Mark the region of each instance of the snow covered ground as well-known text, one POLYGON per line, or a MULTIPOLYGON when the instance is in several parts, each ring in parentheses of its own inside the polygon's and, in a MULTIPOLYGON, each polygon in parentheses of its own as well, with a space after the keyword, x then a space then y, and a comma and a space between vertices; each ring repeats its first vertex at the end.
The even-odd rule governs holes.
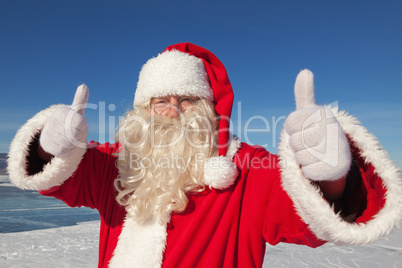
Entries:
POLYGON ((78 267, 97 267, 97 257, 99 221, 87 222, 72 226, 49 229, 12 233, 4 233, 0 234, 0 267, 39 267, 43 268, 52 267, 65 268, 69 267, 73 268, 78 267))
MULTIPOLYGON (((0 176, 0 268, 17 267, 39 267, 43 268, 64 267, 78 268, 83 267, 97 267, 99 220, 93 220, 92 212, 88 210, 81 215, 77 212, 84 209, 64 208, 52 198, 45 199, 36 193, 22 192, 11 185, 6 176, 0 176), (26 225, 44 229, 26 231, 26 225), (63 220, 51 222, 51 220, 58 217, 63 220), (35 211, 40 211, 40 217, 35 215, 35 211), (21 209, 25 213, 17 214, 21 209), (59 224, 72 225, 73 226, 64 226, 59 224), (79 222, 86 218, 86 222, 79 222)), ((396 230, 387 238, 367 246, 339 246, 327 245, 314 249, 303 246, 284 244, 273 246, 267 246, 264 267, 334 267, 393 268, 402 267, 402 228, 396 230)))
MULTIPOLYGON (((97 267, 97 258, 99 221, 84 222, 73 226, 23 232, 0 234, 0 267, 40 267, 44 268, 51 267, 97 267)), ((268 246, 265 260, 264 267, 345 267, 374 267, 393 268, 402 267, 402 229, 398 229, 387 239, 365 246, 341 246, 325 245, 319 248, 313 249, 303 246, 280 244, 276 246, 268 246)))
POLYGON ((264 267, 324 267, 335 267, 344 268, 349 267, 376 268, 380 267, 385 268, 402 268, 402 228, 396 230, 387 238, 365 246, 335 246, 330 244, 314 249, 303 246, 286 244, 279 244, 275 246, 268 246, 264 263, 264 267))

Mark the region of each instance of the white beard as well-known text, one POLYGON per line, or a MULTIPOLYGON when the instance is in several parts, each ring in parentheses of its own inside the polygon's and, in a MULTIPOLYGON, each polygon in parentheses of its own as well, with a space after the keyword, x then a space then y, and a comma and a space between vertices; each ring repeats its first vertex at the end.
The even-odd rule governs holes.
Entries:
POLYGON ((162 224, 166 224, 170 219, 171 212, 182 212, 186 207, 188 201, 187 194, 203 191, 206 187, 202 181, 204 164, 209 157, 217 155, 217 137, 215 133, 216 125, 214 116, 201 116, 200 114, 208 114, 202 106, 194 111, 190 111, 183 114, 178 118, 172 118, 164 116, 151 115, 148 110, 140 109, 132 111, 123 119, 121 128, 124 133, 124 140, 120 134, 120 140, 123 146, 123 151, 119 155, 118 166, 120 174, 115 184, 118 194, 116 198, 119 203, 125 206, 129 218, 134 219, 139 225, 151 220, 155 220, 162 224))

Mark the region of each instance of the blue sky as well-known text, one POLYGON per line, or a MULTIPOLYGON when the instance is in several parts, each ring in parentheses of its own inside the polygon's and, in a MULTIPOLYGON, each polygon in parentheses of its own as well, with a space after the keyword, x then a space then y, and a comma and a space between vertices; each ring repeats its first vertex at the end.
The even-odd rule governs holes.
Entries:
POLYGON ((0 152, 7 152, 9 144, 18 128, 37 112, 55 103, 71 103, 76 87, 83 82, 90 88, 90 108, 86 113, 90 127, 90 138, 102 142, 111 140, 115 121, 131 107, 139 71, 145 61, 163 51, 166 46, 181 42, 191 42, 211 50, 226 65, 235 93, 235 101, 233 113, 233 130, 245 141, 266 146, 270 151, 276 152, 277 139, 284 117, 294 110, 293 86, 297 73, 306 67, 315 73, 316 100, 320 104, 338 102, 339 106, 359 118, 363 125, 376 135, 398 165, 402 167, 402 1, 288 1, 120 1, 40 1, 2 0, 0 4, 0 135, 0 152), (265 128, 267 123, 271 129, 255 133, 244 133, 246 124, 248 130, 265 128))

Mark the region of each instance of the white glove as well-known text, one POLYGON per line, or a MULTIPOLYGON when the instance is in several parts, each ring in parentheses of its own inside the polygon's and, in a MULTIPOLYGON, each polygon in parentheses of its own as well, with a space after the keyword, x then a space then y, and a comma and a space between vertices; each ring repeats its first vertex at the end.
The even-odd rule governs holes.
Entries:
POLYGON ((85 141, 87 134, 87 123, 84 117, 85 108, 88 100, 89 91, 85 85, 81 85, 77 89, 73 102, 71 106, 63 106, 57 109, 49 118, 46 122, 41 132, 40 139, 40 145, 46 152, 56 156, 64 155, 77 146, 81 147, 86 146, 85 141))
POLYGON ((295 154, 295 159, 300 165, 305 176, 310 179, 316 181, 333 181, 342 178, 348 173, 351 162, 351 154, 348 141, 342 128, 329 107, 319 106, 315 105, 314 88, 313 82, 314 78, 312 72, 306 69, 300 72, 296 79, 295 86, 296 111, 290 114, 284 124, 285 131, 290 135, 289 144, 295 154))

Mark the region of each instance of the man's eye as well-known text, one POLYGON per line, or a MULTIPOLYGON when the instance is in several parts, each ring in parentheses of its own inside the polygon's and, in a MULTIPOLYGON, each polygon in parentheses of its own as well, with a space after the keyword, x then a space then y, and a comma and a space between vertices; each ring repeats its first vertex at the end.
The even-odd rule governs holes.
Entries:
POLYGON ((154 104, 168 104, 169 102, 164 100, 160 100, 153 103, 154 104))
POLYGON ((194 102, 192 99, 188 98, 184 98, 180 100, 180 104, 193 104, 194 102))

